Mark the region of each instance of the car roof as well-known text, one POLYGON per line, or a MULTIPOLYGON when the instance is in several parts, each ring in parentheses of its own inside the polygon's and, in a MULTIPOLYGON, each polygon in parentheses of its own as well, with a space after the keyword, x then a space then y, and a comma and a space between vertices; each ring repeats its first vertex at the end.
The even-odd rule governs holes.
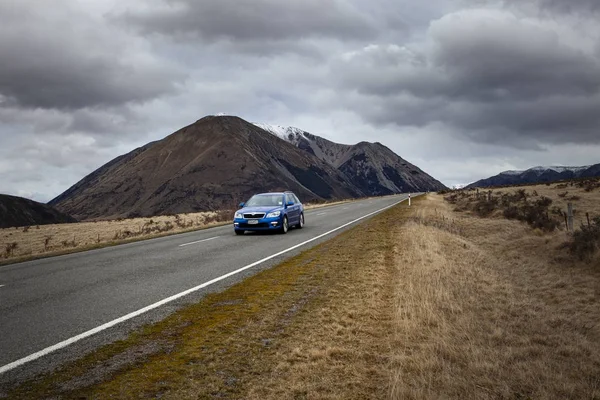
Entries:
POLYGON ((295 193, 289 190, 284 191, 286 192, 272 192, 258 193, 254 196, 265 196, 271 194, 278 194, 282 195, 290 193, 294 194, 295 193))

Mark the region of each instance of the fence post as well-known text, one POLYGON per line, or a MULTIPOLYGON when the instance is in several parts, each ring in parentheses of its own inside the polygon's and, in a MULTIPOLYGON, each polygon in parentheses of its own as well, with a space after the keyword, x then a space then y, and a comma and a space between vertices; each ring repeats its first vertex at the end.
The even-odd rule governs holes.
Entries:
POLYGON ((572 203, 568 203, 568 215, 567 213, 568 221, 568 225, 569 231, 573 231, 574 227, 574 220, 573 209, 573 205, 572 203))
POLYGON ((488 193, 488 202, 491 202, 492 198, 492 190, 489 190, 488 193))

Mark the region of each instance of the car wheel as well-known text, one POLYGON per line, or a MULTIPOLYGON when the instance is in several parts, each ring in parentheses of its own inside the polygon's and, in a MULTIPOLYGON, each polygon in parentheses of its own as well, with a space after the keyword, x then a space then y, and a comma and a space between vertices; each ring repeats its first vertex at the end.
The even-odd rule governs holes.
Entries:
POLYGON ((289 229, 288 220, 287 216, 284 216, 282 225, 281 230, 282 235, 287 233, 289 229))
POLYGON ((246 231, 240 230, 235 230, 235 234, 238 235, 243 235, 245 232, 246 231))
POLYGON ((301 213, 299 223, 295 226, 299 229, 301 229, 303 228, 305 223, 304 215, 305 214, 301 213))

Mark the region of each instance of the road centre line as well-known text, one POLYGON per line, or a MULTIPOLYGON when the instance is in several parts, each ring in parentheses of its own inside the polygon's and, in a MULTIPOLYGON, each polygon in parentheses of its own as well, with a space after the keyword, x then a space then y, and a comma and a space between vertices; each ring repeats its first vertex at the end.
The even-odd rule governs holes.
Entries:
POLYGON ((221 236, 216 236, 218 237, 214 237, 206 239, 196 241, 179 245, 178 247, 182 247, 190 245, 195 244, 212 240, 219 238, 221 236))
POLYGON ((353 220, 329 231, 255 262, 189 289, 154 303, 150 305, 103 324, 97 327, 65 340, 22 358, 0 367, 0 375, 32 361, 36 360, 55 351, 59 350, 102 331, 152 310, 225 279, 251 268, 310 243, 364 219, 395 206, 408 199, 404 199, 353 220))

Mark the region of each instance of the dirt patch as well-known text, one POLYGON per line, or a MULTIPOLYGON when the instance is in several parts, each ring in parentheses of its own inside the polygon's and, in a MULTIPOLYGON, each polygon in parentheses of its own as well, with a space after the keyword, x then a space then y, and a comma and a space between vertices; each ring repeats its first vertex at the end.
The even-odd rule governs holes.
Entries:
POLYGON ((175 347, 173 343, 169 343, 162 341, 151 341, 127 348, 124 352, 117 354, 85 371, 82 375, 75 376, 73 379, 63 382, 57 387, 57 391, 61 393, 76 391, 102 382, 109 378, 112 374, 118 371, 146 361, 149 357, 159 354, 169 354, 175 347))

